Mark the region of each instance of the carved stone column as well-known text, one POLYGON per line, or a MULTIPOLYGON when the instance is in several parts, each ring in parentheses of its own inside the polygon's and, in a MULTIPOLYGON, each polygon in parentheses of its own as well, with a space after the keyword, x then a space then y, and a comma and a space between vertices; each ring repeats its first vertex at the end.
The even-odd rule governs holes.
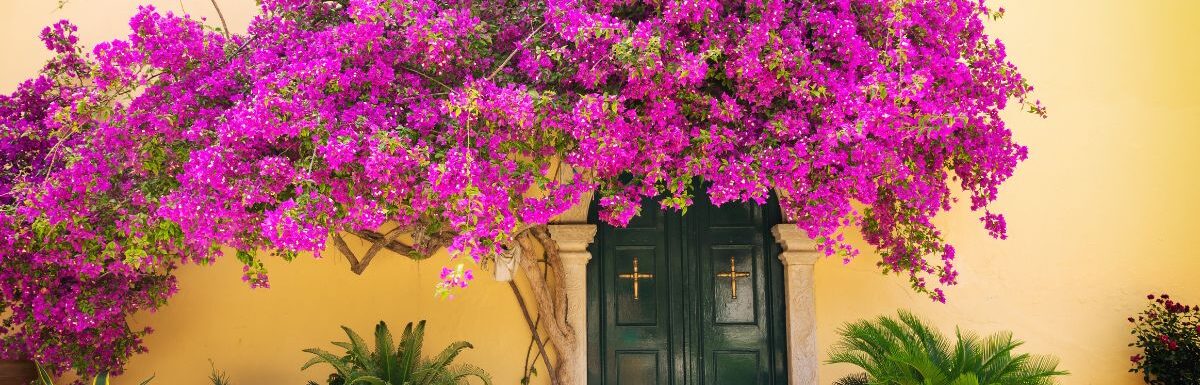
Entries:
POLYGON ((783 250, 779 257, 784 264, 785 274, 787 333, 787 348, 790 385, 807 385, 818 384, 819 355, 817 342, 814 285, 814 265, 820 258, 822 252, 817 251, 816 242, 807 237, 806 233, 792 224, 780 224, 772 227, 772 232, 783 250))
POLYGON ((576 343, 576 351, 568 353, 574 355, 575 368, 573 368, 578 384, 565 384, 569 385, 587 385, 587 324, 586 303, 587 299, 586 284, 586 266, 591 257, 587 247, 594 239, 597 229, 593 224, 552 224, 547 227, 552 239, 557 243, 563 267, 564 281, 563 286, 567 299, 567 322, 574 331, 576 343))

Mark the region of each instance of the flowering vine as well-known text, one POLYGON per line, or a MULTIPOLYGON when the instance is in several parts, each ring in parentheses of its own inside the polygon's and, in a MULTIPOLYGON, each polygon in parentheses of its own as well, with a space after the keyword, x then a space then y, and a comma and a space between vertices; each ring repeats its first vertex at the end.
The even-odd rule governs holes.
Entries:
MULTIPOLYGON (((481 263, 514 244, 514 234, 541 225, 595 190, 606 222, 626 224, 646 197, 661 197, 663 208, 684 208, 691 202, 690 180, 705 179, 713 202, 763 201, 777 192, 787 217, 816 240, 827 254, 851 258, 859 251, 843 240, 843 229, 857 227, 882 255, 881 268, 909 277, 915 289, 944 302, 943 286, 955 284, 954 251, 930 220, 953 204, 954 185, 966 193, 989 233, 1004 238, 1005 219, 986 208, 1028 150, 1015 142, 999 114, 1011 102, 1040 115, 1043 107, 1026 99, 1031 88, 1006 56, 1004 45, 984 33, 984 20, 1000 15, 978 0, 646 0, 438 1, 428 0, 266 0, 245 34, 228 34, 189 17, 142 7, 130 21, 131 35, 84 50, 66 21, 48 27, 41 38, 57 56, 12 94, 0 98, 0 315, 0 354, 31 356, 57 370, 119 372, 127 356, 145 349, 125 315, 161 306, 176 289, 172 271, 179 263, 208 263, 228 251, 244 264, 245 278, 253 286, 269 285, 263 262, 268 254, 289 260, 306 251, 320 257, 330 239, 358 273, 383 249, 422 259, 441 246, 481 263), (342 235, 353 235, 374 243, 362 256, 350 252, 342 235)), ((457 268, 444 273, 440 291, 466 286, 472 272, 457 268)))

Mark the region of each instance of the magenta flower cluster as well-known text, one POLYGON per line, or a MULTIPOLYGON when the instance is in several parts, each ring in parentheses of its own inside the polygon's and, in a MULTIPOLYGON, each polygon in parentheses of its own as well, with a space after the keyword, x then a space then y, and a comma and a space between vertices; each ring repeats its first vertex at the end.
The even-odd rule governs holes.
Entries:
MULTIPOLYGON (((1031 88, 1006 57, 1004 45, 984 33, 984 21, 998 15, 978 0, 911 1, 881 0, 448 1, 416 0, 264 0, 247 33, 227 35, 195 19, 142 7, 130 21, 131 35, 84 50, 66 21, 48 28, 41 37, 57 57, 11 95, 0 97, 0 270, 0 354, 33 357, 58 371, 119 371, 146 331, 130 329, 124 316, 160 306, 175 290, 172 270, 180 263, 206 263, 234 249, 252 286, 266 286, 265 252, 290 260, 303 251, 320 254, 331 231, 378 229, 385 222, 434 234, 454 233, 449 250, 481 260, 505 249, 516 231, 542 224, 596 190, 605 221, 621 226, 635 215, 643 198, 661 196, 663 208, 683 208, 691 202, 691 181, 704 179, 714 202, 763 201, 778 193, 787 217, 819 242, 824 252, 849 259, 858 252, 844 240, 844 229, 856 227, 883 254, 882 269, 908 276, 915 288, 942 302, 942 287, 955 284, 954 253, 930 219, 952 206, 955 187, 965 192, 990 234, 1004 238, 1005 218, 986 209, 1028 150, 1014 142, 999 113, 1011 102, 1040 115, 1043 107, 1026 99, 1031 88)), ((444 271, 439 291, 465 287, 471 270, 444 271)))

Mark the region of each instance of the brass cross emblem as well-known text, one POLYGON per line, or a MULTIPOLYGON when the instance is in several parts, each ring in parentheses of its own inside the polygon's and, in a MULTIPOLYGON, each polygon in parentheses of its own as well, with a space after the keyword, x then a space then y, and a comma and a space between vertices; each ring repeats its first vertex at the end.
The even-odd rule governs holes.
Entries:
POLYGON ((642 279, 651 279, 655 276, 653 274, 643 273, 639 273, 639 266, 638 257, 633 257, 633 264, 632 273, 624 273, 618 274, 618 277, 624 279, 632 279, 633 291, 633 298, 635 301, 639 299, 639 281, 642 279))
POLYGON ((732 299, 737 299, 738 287, 737 279, 742 278, 746 278, 750 276, 750 273, 746 272, 740 272, 736 271, 736 266, 734 257, 730 257, 730 270, 726 272, 717 273, 717 277, 722 278, 729 278, 731 283, 732 299))

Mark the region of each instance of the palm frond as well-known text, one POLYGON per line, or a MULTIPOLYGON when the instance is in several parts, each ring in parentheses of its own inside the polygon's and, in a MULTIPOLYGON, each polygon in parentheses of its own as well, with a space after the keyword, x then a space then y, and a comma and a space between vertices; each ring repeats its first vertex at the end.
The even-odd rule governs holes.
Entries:
POLYGON ((870 384, 868 375, 865 373, 861 373, 843 377, 836 381, 835 381, 834 385, 868 385, 870 384))
POLYGON ((381 321, 375 328, 375 338, 376 348, 373 359, 377 368, 381 379, 392 382, 399 378, 402 372, 393 346, 395 346, 392 335, 389 328, 385 322, 381 321))
MULTIPOLYGON (((351 358, 359 367, 368 372, 375 372, 377 368, 377 363, 373 360, 374 354, 363 338, 353 330, 346 326, 340 326, 349 339, 349 348, 335 342, 334 344, 342 347, 347 350, 347 356, 351 358)), ((390 349, 390 343, 384 349, 390 349)), ((376 349, 380 349, 377 344, 376 349)))
POLYGON ((429 365, 436 367, 443 368, 448 367, 455 358, 464 350, 469 349, 473 349, 473 345, 464 341, 458 341, 447 346, 439 355, 429 362, 429 365))
POLYGON ((470 343, 461 341, 448 345, 435 358, 423 359, 422 352, 424 339, 425 321, 407 324, 397 346, 386 323, 380 321, 375 330, 375 346, 372 350, 363 339, 351 329, 342 327, 351 341, 332 343, 347 352, 343 357, 317 348, 303 350, 313 356, 301 369, 305 369, 318 364, 328 364, 334 367, 336 374, 331 376, 330 384, 334 384, 333 378, 337 378, 337 383, 347 385, 450 385, 469 384, 468 378, 473 377, 480 379, 484 384, 491 385, 491 377, 480 368, 469 365, 452 366, 453 362, 463 350, 474 348, 470 343))
MULTIPOLYGON (((969 331, 956 330, 953 344, 941 333, 912 313, 901 311, 897 317, 882 316, 875 319, 846 324, 838 332, 842 338, 835 344, 827 362, 851 364, 865 370, 866 383, 874 385, 1054 385, 1054 378, 1068 373, 1057 369, 1058 360, 1050 356, 1014 355, 1014 350, 1022 345, 1021 341, 1015 340, 1010 333, 999 333, 983 338, 969 331)), ((846 377, 845 381, 855 381, 860 377, 846 377)))
POLYGON ((397 353, 397 357, 399 357, 401 374, 402 378, 408 378, 415 374, 421 356, 419 347, 423 344, 425 321, 423 320, 418 322, 415 328, 412 323, 407 324, 403 333, 397 353))
POLYGON ((352 380, 347 380, 346 385, 402 385, 400 384, 393 384, 377 377, 373 376, 360 376, 352 380))
POLYGON ((491 385, 492 381, 490 375, 482 369, 469 364, 462 364, 450 369, 448 373, 448 379, 452 382, 448 382, 447 385, 452 384, 467 384, 466 378, 473 377, 480 379, 484 385, 491 385))
POLYGON ((316 356, 304 364, 300 370, 304 370, 314 365, 321 363, 327 364, 334 367, 335 371, 345 377, 351 374, 353 370, 351 364, 345 361, 344 359, 326 351, 318 348, 309 348, 302 351, 312 354, 316 356))

